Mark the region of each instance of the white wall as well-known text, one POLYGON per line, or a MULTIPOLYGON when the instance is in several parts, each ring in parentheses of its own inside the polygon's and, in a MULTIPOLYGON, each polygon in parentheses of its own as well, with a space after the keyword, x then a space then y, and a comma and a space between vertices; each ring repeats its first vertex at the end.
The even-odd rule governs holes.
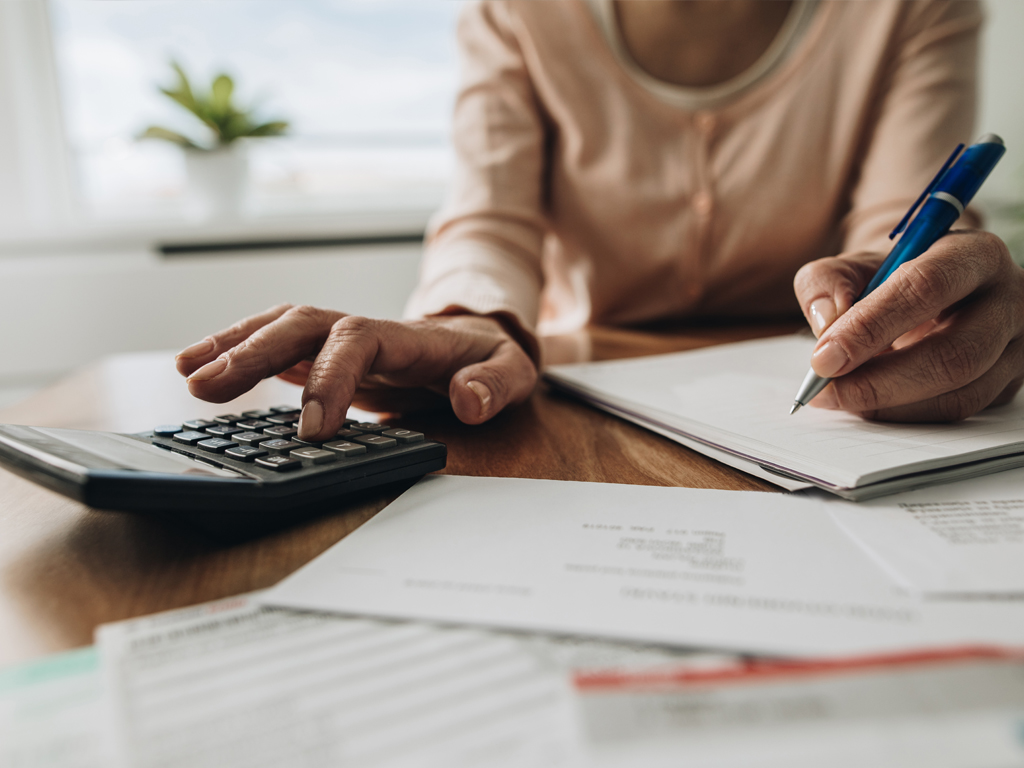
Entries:
POLYGON ((169 258, 138 250, 101 254, 34 255, 0 260, 0 387, 25 387, 48 380, 105 354, 148 349, 179 349, 243 317, 282 302, 305 303, 379 317, 398 317, 415 282, 420 245, 384 246, 311 249, 229 255, 203 255, 169 258))
POLYGON ((1024 200, 1024 0, 987 0, 987 22, 983 36, 981 66, 981 86, 977 133, 997 133, 1007 142, 1008 152, 984 186, 980 200, 1024 200))

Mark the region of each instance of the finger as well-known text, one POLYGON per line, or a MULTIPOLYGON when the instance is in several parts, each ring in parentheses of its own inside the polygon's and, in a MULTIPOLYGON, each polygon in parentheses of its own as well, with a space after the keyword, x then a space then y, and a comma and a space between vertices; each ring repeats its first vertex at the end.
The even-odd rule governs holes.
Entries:
POLYGON ((859 252, 835 257, 819 259, 804 265, 798 272, 794 280, 794 291, 806 318, 817 338, 842 314, 849 310, 884 258, 883 254, 868 252, 859 252))
POLYGON ((479 424, 492 417, 508 405, 521 402, 527 399, 535 388, 537 380, 537 371, 532 361, 519 344, 510 339, 501 343, 488 360, 464 367, 451 379, 449 394, 455 414, 463 422, 469 424, 479 424))
POLYGON ((993 366, 1004 352, 1013 332, 1007 323, 1002 301, 983 296, 960 310, 953 321, 937 327, 916 342, 874 357, 850 373, 833 380, 833 407, 854 412, 860 412, 888 408, 928 400, 944 393, 960 389, 981 376, 993 366))
POLYGON ((257 330, 276 320, 291 308, 291 304, 280 304, 264 312, 244 319, 226 329, 211 335, 181 351, 175 358, 177 370, 184 376, 188 376, 217 357, 244 340, 257 330))
POLYGON ((988 406, 1008 402, 1020 387, 1020 373, 1024 368, 1024 339, 1016 339, 1009 344, 1001 357, 987 372, 964 387, 921 401, 896 407, 865 411, 860 415, 871 420, 898 422, 955 422, 970 417, 988 406))
POLYGON ((265 378, 286 371, 317 352, 328 335, 333 324, 341 317, 341 313, 304 306, 290 308, 274 321, 260 328, 188 378, 189 391, 198 398, 213 402, 225 402, 247 391, 265 378))
POLYGON ((823 333, 812 356, 811 364, 818 375, 827 378, 845 375, 890 346, 901 335, 934 318, 981 287, 997 282, 1011 262, 1006 248, 997 237, 978 232, 957 232, 939 240, 923 255, 901 266, 888 280, 842 315, 823 333))

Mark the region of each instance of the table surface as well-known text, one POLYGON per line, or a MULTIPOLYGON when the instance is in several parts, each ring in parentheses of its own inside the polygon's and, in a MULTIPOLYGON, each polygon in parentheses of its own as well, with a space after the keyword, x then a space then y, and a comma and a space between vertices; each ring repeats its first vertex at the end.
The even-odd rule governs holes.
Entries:
MULTIPOLYGON (((0 469, 0 666, 91 643, 97 625, 272 586, 361 525, 394 498, 386 492, 356 504, 342 505, 323 517, 267 537, 231 546, 220 545, 191 530, 151 519, 91 509, 0 469)), ((528 401, 477 427, 461 424, 449 410, 404 416, 395 421, 448 444, 447 474, 517 477, 741 490, 777 490, 773 486, 714 461, 659 436, 549 390, 542 384, 528 401)), ((0 414, 0 422, 136 433, 157 424, 300 401, 300 389, 276 379, 267 380, 231 404, 210 404, 193 399, 174 370, 171 352, 130 354, 104 359, 0 414)), ((796 323, 758 325, 695 325, 642 330, 597 328, 544 340, 548 362, 621 358, 682 350, 794 331, 796 323)))

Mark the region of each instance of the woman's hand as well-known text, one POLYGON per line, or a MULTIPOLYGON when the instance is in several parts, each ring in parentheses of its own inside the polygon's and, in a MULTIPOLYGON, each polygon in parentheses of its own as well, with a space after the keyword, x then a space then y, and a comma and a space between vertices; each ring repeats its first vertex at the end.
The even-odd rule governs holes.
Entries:
POLYGON ((262 379, 275 375, 304 386, 299 437, 311 440, 330 438, 339 431, 350 403, 371 410, 401 410, 430 392, 449 396, 455 413, 464 422, 474 424, 485 421, 509 404, 527 399, 537 382, 537 369, 527 354, 495 318, 463 315, 404 322, 370 319, 307 306, 282 305, 242 321, 182 351, 176 358, 178 371, 188 377, 189 391, 199 399, 225 403, 253 387, 262 379))
POLYGON ((991 405, 1009 403, 1024 382, 1024 270, 1014 264, 1003 241, 982 231, 960 230, 941 238, 926 253, 899 268, 889 279, 856 305, 852 304, 885 256, 877 253, 846 254, 809 263, 796 274, 795 291, 805 315, 819 340, 810 363, 818 375, 835 380, 811 402, 812 406, 851 411, 870 419, 912 422, 954 421, 964 419, 991 405))

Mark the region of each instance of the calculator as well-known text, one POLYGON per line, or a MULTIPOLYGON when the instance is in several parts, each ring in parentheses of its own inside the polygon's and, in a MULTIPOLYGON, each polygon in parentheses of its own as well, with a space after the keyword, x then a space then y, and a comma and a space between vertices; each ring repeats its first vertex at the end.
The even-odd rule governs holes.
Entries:
POLYGON ((223 538, 251 538, 338 509, 338 505, 368 489, 410 481, 446 466, 447 447, 417 431, 383 424, 347 419, 335 437, 320 443, 297 438, 298 407, 284 406, 157 426, 149 432, 126 434, 0 424, 0 465, 50 489, 98 509, 146 514, 186 523, 223 538))

